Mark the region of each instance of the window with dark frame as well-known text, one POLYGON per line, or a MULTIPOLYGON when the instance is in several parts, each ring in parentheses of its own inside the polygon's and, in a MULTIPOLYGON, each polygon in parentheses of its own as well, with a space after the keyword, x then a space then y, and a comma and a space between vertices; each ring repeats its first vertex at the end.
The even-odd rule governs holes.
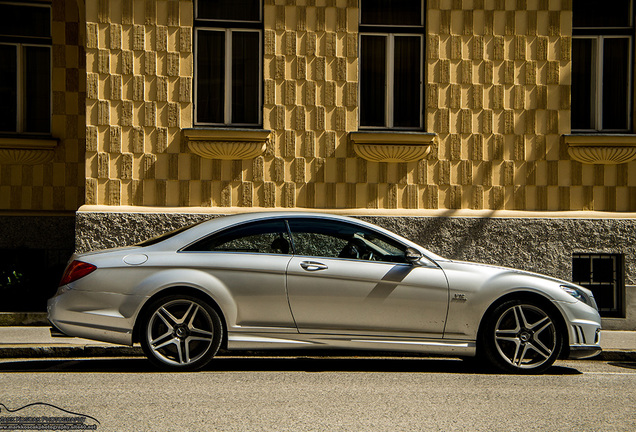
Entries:
POLYGON ((624 297, 625 293, 624 286, 624 257, 620 254, 603 254, 605 253, 591 254, 578 253, 573 255, 572 268, 572 276, 573 282, 591 290, 593 293, 601 315, 605 317, 625 317, 624 297))
POLYGON ((359 85, 360 91, 360 127, 371 129, 389 129, 420 130, 424 129, 423 108, 423 92, 424 70, 423 66, 424 50, 424 1, 402 0, 360 0, 360 7, 359 85))
POLYGON ((634 22, 633 0, 616 0, 600 3, 595 0, 575 0, 573 4, 572 73, 571 120, 572 131, 585 132, 626 132, 631 130, 632 112, 632 65, 634 22))
POLYGON ((0 134, 51 134, 51 57, 51 6, 43 3, 17 2, 0 2, 0 75, 0 134))
POLYGON ((214 1, 196 0, 195 5, 195 43, 196 47, 195 70, 195 124, 201 126, 259 126, 262 121, 261 104, 262 60, 262 8, 260 0, 220 0, 214 1))

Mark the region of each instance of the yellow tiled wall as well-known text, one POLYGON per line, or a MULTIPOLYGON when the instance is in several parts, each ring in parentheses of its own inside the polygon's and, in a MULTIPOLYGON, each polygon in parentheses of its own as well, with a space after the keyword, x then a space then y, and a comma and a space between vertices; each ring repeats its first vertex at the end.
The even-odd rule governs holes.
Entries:
POLYGON ((571 18, 572 0, 428 0, 427 5, 426 67, 425 99, 427 131, 439 134, 437 144, 426 160, 410 163, 375 163, 356 156, 347 134, 358 129, 358 0, 264 0, 263 128, 274 131, 265 154, 254 159, 232 161, 203 159, 190 152, 180 130, 192 127, 193 93, 193 1, 168 0, 86 0, 86 203, 111 205, 348 208, 571 210, 636 211, 636 176, 628 174, 634 163, 618 165, 585 165, 571 160, 560 136, 570 131, 571 18))
POLYGON ((52 0, 52 135, 59 140, 53 161, 44 164, 32 165, 14 164, 10 165, 0 164, 0 210, 37 210, 76 211, 84 202, 84 144, 86 119, 85 114, 85 56, 83 46, 82 31, 83 22, 76 2, 69 0, 52 0))

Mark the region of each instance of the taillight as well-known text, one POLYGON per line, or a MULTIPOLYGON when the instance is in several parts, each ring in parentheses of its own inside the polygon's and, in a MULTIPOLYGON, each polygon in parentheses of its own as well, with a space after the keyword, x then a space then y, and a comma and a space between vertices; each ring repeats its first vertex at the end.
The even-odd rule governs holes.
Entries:
POLYGON ((80 261, 74 260, 67 267, 65 271, 59 284, 61 286, 71 283, 91 273, 98 268, 91 264, 80 261))

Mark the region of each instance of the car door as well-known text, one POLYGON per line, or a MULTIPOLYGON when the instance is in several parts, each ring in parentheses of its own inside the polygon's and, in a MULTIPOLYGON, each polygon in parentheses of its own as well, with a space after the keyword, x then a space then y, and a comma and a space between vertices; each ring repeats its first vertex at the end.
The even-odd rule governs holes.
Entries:
POLYGON ((370 229, 347 222, 316 218, 288 218, 294 244, 294 255, 289 264, 287 274, 287 283, 290 306, 300 333, 331 333, 431 337, 442 338, 448 305, 448 284, 443 271, 430 261, 417 265, 409 264, 405 258, 406 246, 370 229))
POLYGON ((182 252, 187 254, 188 267, 200 269, 210 275, 224 286, 236 306, 236 311, 232 311, 232 316, 236 316, 235 322, 228 323, 233 331, 252 331, 256 328, 260 331, 297 331, 289 307, 286 289, 286 270, 291 257, 288 229, 283 219, 267 219, 249 223, 241 224, 213 234, 186 247, 182 252))

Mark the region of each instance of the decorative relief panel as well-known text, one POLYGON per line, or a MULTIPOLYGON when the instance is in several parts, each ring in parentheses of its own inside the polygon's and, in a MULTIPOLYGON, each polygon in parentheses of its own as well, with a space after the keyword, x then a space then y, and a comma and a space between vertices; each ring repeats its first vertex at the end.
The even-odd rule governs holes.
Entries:
POLYGON ((587 134, 573 135, 564 135, 563 139, 568 148, 568 152, 571 158, 579 162, 587 164, 621 164, 630 162, 636 159, 636 135, 605 135, 587 134))

